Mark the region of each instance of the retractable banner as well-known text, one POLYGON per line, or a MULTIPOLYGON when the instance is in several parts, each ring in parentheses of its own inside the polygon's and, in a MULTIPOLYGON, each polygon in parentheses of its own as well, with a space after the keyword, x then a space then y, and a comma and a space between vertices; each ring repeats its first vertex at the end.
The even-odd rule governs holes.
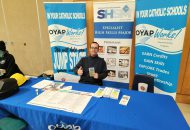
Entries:
POLYGON ((131 58, 132 36, 134 22, 135 4, 135 2, 134 1, 120 1, 116 2, 94 2, 94 41, 98 42, 100 46, 99 47, 99 56, 105 59, 105 60, 107 64, 108 73, 108 77, 104 80, 104 85, 119 87, 128 87, 130 75, 130 64, 131 58))
POLYGON ((148 0, 137 0, 136 7, 136 38, 135 61, 135 73, 140 74, 145 74, 153 76, 155 79, 155 85, 154 89, 155 93, 160 93, 170 95, 175 98, 178 81, 179 70, 180 66, 181 56, 183 49, 184 37, 186 28, 186 24, 188 12, 189 0, 156 0, 152 1, 148 0))
POLYGON ((79 76, 76 76, 73 71, 73 70, 75 66, 82 57, 86 56, 87 52, 86 33, 86 4, 84 3, 65 3, 61 2, 59 3, 44 3, 46 12, 46 16, 48 25, 48 29, 51 47, 54 76, 55 80, 77 81, 79 80, 79 76))

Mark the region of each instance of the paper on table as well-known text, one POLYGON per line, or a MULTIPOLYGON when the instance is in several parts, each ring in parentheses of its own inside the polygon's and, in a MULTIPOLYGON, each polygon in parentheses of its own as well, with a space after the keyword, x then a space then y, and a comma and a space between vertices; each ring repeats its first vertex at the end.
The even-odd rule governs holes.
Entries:
POLYGON ((53 81, 47 80, 43 80, 37 83, 32 86, 34 88, 41 89, 50 85, 53 85, 55 83, 53 81))
POLYGON ((75 93, 66 92, 54 91, 47 90, 38 96, 27 103, 28 104, 40 106, 50 108, 62 110, 69 112, 80 114, 81 114, 84 109, 90 100, 92 96, 88 95, 81 94, 75 93))

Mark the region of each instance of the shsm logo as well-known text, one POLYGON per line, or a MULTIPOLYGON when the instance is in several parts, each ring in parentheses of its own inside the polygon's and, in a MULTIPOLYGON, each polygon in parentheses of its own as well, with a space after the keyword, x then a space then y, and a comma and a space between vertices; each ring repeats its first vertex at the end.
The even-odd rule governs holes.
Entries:
POLYGON ((105 19, 110 18, 110 19, 117 18, 122 18, 128 15, 129 9, 130 8, 126 5, 122 8, 117 8, 103 9, 98 10, 97 14, 98 12, 98 14, 97 18, 101 19, 105 19))
POLYGON ((48 125, 48 130, 54 130, 58 129, 67 130, 81 130, 81 127, 80 126, 76 126, 73 124, 74 125, 70 124, 67 124, 61 121, 60 123, 53 125, 48 125))

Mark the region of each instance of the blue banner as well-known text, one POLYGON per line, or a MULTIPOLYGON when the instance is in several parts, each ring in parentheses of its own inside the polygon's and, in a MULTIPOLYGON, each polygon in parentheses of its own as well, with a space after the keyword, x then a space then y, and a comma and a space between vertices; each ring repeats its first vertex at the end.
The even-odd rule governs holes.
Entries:
POLYGON ((107 78, 105 79, 103 83, 105 86, 109 86, 118 87, 128 88, 130 76, 131 51, 132 43, 132 39, 134 20, 135 6, 135 2, 133 1, 117 1, 113 2, 95 2, 94 5, 94 41, 98 42, 100 46, 99 47, 99 53, 98 53, 100 57, 104 58, 107 64, 108 74, 107 78))
POLYGON ((182 52, 183 48, 184 37, 186 28, 186 24, 188 12, 189 0, 157 0, 153 1, 145 0, 138 0, 136 4, 136 38, 135 73, 140 74, 145 74, 153 76, 155 79, 155 86, 154 91, 157 93, 167 94, 175 97, 177 88, 178 81, 178 77, 182 52))
POLYGON ((74 74, 73 70, 75 66, 82 57, 86 56, 87 52, 86 33, 86 4, 84 3, 45 3, 46 16, 48 25, 48 29, 51 47, 53 66, 54 72, 54 76, 55 80, 78 81, 79 77, 74 74))

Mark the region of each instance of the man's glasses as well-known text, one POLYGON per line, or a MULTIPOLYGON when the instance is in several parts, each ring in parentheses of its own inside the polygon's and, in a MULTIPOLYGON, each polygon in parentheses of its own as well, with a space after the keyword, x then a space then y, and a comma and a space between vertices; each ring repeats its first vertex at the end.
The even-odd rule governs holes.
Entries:
POLYGON ((89 48, 97 50, 99 48, 97 47, 91 47, 89 48))

